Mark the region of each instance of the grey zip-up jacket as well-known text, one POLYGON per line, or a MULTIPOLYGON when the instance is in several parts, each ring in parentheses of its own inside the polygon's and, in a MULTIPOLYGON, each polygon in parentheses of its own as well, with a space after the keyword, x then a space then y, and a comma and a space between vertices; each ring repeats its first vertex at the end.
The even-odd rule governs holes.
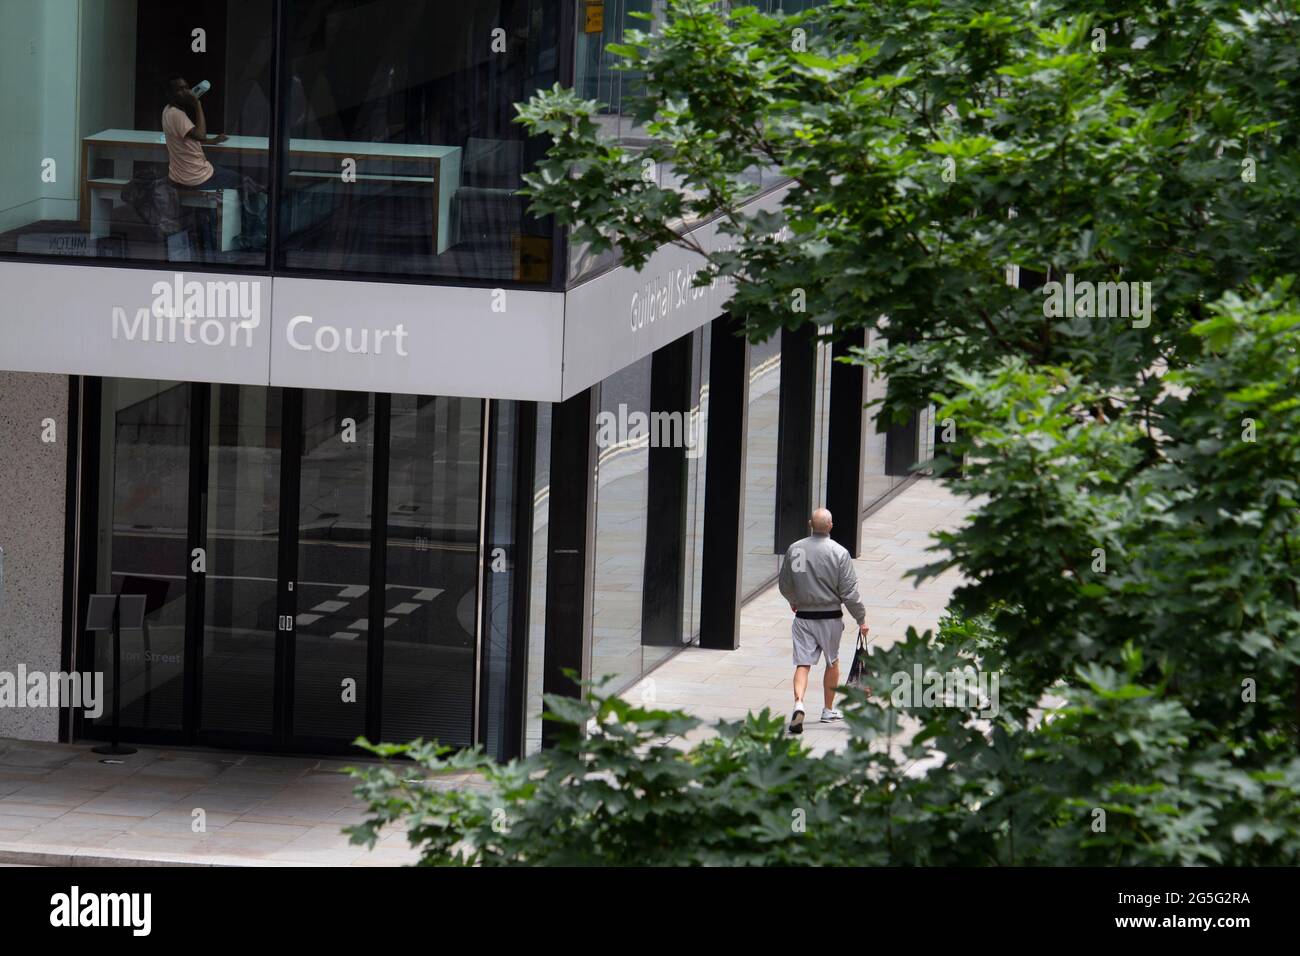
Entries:
POLYGON ((848 551, 828 535, 815 533, 790 545, 783 560, 778 581, 780 594, 799 611, 839 611, 841 602, 860 626, 865 622, 866 610, 859 596, 856 574, 848 551))

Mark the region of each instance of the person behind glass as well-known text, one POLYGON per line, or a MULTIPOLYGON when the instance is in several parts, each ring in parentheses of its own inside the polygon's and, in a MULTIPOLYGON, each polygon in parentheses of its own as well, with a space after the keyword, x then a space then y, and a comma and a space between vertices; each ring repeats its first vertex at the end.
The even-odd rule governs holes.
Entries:
MULTIPOLYGON (((229 137, 225 134, 208 134, 204 111, 198 96, 181 75, 175 74, 166 80, 167 103, 162 112, 162 124, 168 156, 168 180, 176 189, 211 190, 238 189, 241 183, 241 176, 234 171, 211 164, 205 156, 203 145, 222 143, 229 137)), ((214 252, 217 247, 214 211, 208 211, 197 216, 199 240, 203 248, 214 252)))
POLYGON ((222 143, 229 138, 227 134, 208 134, 202 103, 182 76, 173 74, 166 82, 167 102, 162 114, 162 127, 165 137, 169 163, 169 179, 177 188, 209 190, 240 188, 241 176, 234 171, 209 163, 202 146, 222 143))

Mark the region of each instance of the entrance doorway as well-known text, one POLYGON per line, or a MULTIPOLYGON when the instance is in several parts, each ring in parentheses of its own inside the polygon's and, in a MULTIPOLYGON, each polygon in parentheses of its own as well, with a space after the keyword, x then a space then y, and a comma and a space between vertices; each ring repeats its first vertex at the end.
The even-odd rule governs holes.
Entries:
MULTIPOLYGON (((145 628, 122 632, 121 726, 123 740, 307 752, 347 752, 359 735, 401 743, 420 735, 460 747, 474 742, 481 607, 479 593, 485 407, 481 400, 213 384, 104 379, 88 389, 92 410, 88 448, 99 452, 83 526, 96 528, 79 599, 83 611, 91 593, 149 593, 145 628)), ((83 633, 79 655, 112 682, 112 646, 108 634, 83 633)), ((106 737, 112 720, 112 699, 99 719, 81 721, 80 736, 106 737)))

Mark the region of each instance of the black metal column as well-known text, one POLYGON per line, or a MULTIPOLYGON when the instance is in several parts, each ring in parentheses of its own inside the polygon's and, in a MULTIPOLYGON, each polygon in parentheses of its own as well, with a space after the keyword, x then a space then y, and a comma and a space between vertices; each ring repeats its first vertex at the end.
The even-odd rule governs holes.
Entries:
MULTIPOLYGON (((581 689, 563 672, 570 669, 582 679, 590 678, 591 602, 592 563, 594 554, 595 388, 590 388, 553 407, 551 431, 550 484, 543 681, 543 693, 579 697, 581 689)), ((556 724, 543 721, 543 746, 552 746, 560 735, 556 724)))
POLYGON ((749 343, 738 334, 741 324, 726 315, 713 321, 710 334, 709 435, 707 444, 700 635, 700 647, 731 650, 739 647, 739 635, 744 517, 744 492, 749 374, 749 343))
POLYGON ((809 515, 813 505, 813 450, 815 433, 816 353, 816 326, 809 321, 795 330, 784 329, 781 334, 781 357, 776 480, 776 511, 774 553, 782 554, 791 543, 807 536, 809 515))
POLYGON ((830 402, 828 421, 827 484, 826 506, 836 518, 830 536, 847 549, 855 559, 861 552, 861 522, 858 518, 862 505, 866 442, 865 430, 869 423, 864 408, 866 393, 866 367, 859 364, 847 364, 837 360, 849 356, 852 348, 866 346, 866 331, 858 330, 834 342, 832 353, 830 402))
POLYGON ((641 644, 649 646, 676 647, 682 643, 682 617, 684 594, 687 485, 686 448, 690 409, 692 335, 687 335, 653 352, 651 364, 651 446, 649 450, 647 508, 648 514, 644 571, 641 644))

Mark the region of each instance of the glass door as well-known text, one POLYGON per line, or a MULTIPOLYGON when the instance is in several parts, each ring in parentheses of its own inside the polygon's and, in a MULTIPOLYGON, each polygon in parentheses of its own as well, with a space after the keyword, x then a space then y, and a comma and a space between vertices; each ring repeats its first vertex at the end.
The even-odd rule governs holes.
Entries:
POLYGON ((216 384, 209 388, 206 481, 202 489, 206 560, 199 656, 199 738, 219 742, 224 738, 241 745, 273 742, 277 727, 277 667, 283 667, 277 635, 287 630, 288 622, 281 607, 280 576, 283 419, 282 389, 216 384))
POLYGON ((296 488, 293 555, 292 588, 288 592, 294 605, 289 657, 291 684, 290 734, 308 748, 319 749, 332 743, 348 743, 366 732, 369 682, 372 499, 377 417, 375 396, 365 393, 315 390, 302 392, 295 426, 296 488))
MULTIPOLYGON (((87 592, 147 595, 147 624, 123 635, 122 711, 125 739, 277 750, 350 752, 357 736, 405 742, 420 735, 458 746, 475 741, 480 619, 484 403, 477 399, 379 395, 351 392, 105 379, 94 438, 100 447, 95 506, 98 531, 87 592)), ((86 650, 111 677, 110 641, 90 638, 86 650)), ((107 732, 102 720, 81 730, 93 737, 107 732)))
MULTIPOLYGON (((188 384, 168 381, 107 379, 102 385, 97 438, 101 451, 95 501, 98 515, 93 592, 102 595, 145 595, 147 612, 141 626, 122 629, 120 723, 125 733, 138 740, 172 741, 183 730, 185 691, 185 643, 187 612, 187 493, 190 461, 191 391, 188 384)), ((88 736, 108 737, 113 715, 113 641, 110 633, 89 634, 92 669, 105 675, 104 711, 84 729, 88 736)))

